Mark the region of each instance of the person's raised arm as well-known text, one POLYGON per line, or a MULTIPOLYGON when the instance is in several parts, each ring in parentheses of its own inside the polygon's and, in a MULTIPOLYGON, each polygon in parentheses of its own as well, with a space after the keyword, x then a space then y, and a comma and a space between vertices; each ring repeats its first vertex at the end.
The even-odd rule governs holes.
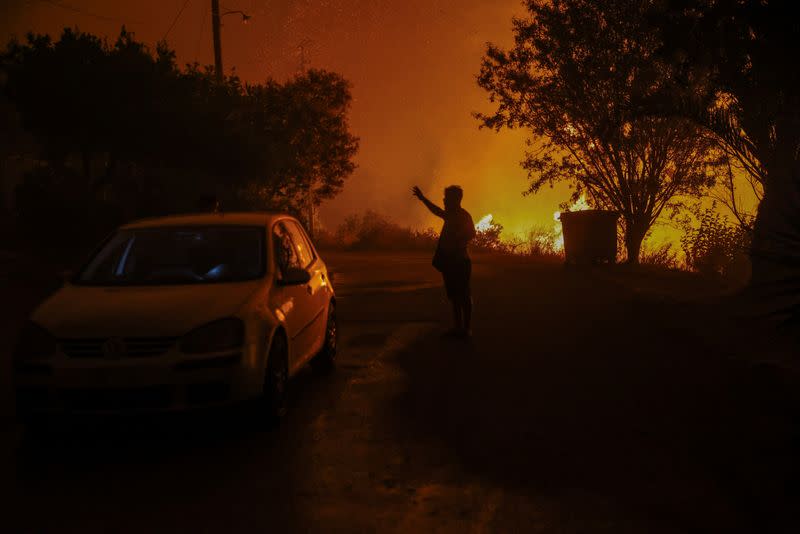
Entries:
POLYGON ((444 218, 445 214, 444 210, 426 198, 422 192, 419 187, 415 186, 412 189, 412 194, 416 197, 435 215, 441 218, 444 218))

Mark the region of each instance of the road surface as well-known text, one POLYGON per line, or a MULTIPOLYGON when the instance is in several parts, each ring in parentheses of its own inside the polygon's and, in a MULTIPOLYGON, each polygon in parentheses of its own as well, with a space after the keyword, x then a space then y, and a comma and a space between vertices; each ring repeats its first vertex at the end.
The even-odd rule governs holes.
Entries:
MULTIPOLYGON (((643 275, 610 268, 586 271, 495 257, 477 257, 474 271, 475 315, 474 338, 470 343, 441 337, 449 314, 438 279, 425 255, 336 254, 327 259, 336 272, 342 339, 339 370, 330 378, 303 372, 294 383, 290 414, 277 430, 255 431, 239 411, 80 429, 6 450, 4 458, 11 490, 4 519, 12 532, 552 532, 797 532, 797 380, 792 372, 756 362, 779 359, 784 348, 768 345, 733 320, 720 317, 720 301, 707 298, 708 285, 686 275, 643 275)), ((2 436, 11 444, 18 429, 10 425, 2 436)))

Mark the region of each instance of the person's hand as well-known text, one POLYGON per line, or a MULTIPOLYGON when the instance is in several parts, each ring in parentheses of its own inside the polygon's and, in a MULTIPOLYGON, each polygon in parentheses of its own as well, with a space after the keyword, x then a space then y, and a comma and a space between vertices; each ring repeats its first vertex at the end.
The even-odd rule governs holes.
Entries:
POLYGON ((421 200, 424 198, 424 195, 418 186, 414 186, 412 189, 412 195, 421 200))

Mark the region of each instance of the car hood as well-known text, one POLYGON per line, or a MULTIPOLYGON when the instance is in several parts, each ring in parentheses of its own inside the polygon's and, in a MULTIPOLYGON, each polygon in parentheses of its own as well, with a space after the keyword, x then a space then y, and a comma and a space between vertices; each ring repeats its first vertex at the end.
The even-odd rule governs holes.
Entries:
POLYGON ((253 282, 198 285, 135 287, 94 287, 66 285, 38 307, 30 318, 59 338, 102 337, 140 337, 180 336, 197 327, 209 322, 236 314, 262 282, 253 282))

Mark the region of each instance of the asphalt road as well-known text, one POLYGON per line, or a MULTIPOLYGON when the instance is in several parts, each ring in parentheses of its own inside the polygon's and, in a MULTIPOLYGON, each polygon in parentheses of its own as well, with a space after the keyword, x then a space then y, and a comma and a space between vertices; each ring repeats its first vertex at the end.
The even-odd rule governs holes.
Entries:
MULTIPOLYGON (((243 410, 87 427, 7 448, 4 461, 10 492, 3 518, 13 532, 253 532, 260 531, 345 532, 798 532, 798 380, 793 372, 759 362, 781 360, 787 349, 753 333, 742 320, 730 319, 706 283, 684 275, 645 275, 615 270, 574 271, 557 266, 483 257, 475 259, 475 337, 470 343, 441 337, 449 316, 438 279, 425 255, 336 254, 327 259, 336 272, 342 335, 339 370, 329 378, 305 372, 294 381, 291 413, 277 430, 255 430, 243 410)), ((18 428, 3 433, 5 444, 14 442, 18 428)))

